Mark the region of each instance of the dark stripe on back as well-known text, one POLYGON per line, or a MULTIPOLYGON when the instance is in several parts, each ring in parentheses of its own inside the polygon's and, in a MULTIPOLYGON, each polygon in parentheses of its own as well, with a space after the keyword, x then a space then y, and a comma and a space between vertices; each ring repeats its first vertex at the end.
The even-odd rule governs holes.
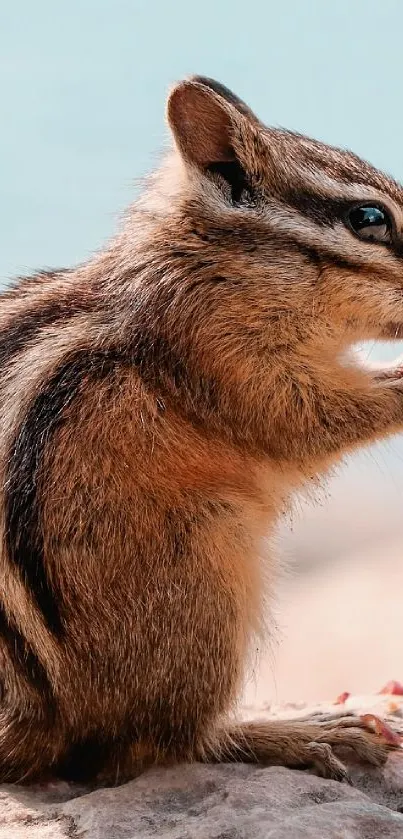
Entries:
MULTIPOLYGON (((43 328, 68 320, 76 314, 90 310, 94 305, 94 301, 77 289, 73 289, 62 298, 42 300, 30 300, 30 291, 42 284, 49 285, 49 294, 51 294, 51 281, 60 279, 60 274, 56 272, 41 272, 31 278, 22 278, 17 285, 6 290, 0 297, 0 303, 5 300, 26 298, 26 310, 10 317, 9 325, 0 330, 0 373, 7 370, 8 364, 34 340, 43 328)), ((20 675, 47 700, 49 710, 52 704, 53 692, 45 669, 33 650, 16 626, 8 619, 4 607, 0 603, 0 637, 11 661, 20 675)), ((11 496, 7 484, 5 490, 6 522, 5 540, 10 559, 20 568, 26 563, 24 557, 27 541, 21 537, 21 525, 17 523, 18 515, 16 500, 16 483, 23 477, 14 472, 14 491, 11 496), (12 528, 14 528, 15 541, 13 543, 12 528)), ((38 563, 35 579, 41 601, 48 603, 49 613, 53 613, 50 589, 43 567, 38 563)), ((27 512, 30 501, 30 494, 27 486, 22 480, 20 510, 25 506, 27 512)), ((8 479, 13 487, 12 474, 15 466, 10 461, 8 469, 8 479)), ((21 575, 26 582, 33 574, 33 565, 31 570, 21 575)), ((53 626, 60 625, 56 609, 53 626)), ((28 549, 28 565, 33 558, 28 549)), ((24 515, 21 521, 23 527, 24 515)))
POLYGON ((45 448, 56 430, 63 422, 64 411, 71 403, 78 391, 83 376, 104 375, 111 370, 111 361, 105 353, 91 354, 80 352, 60 367, 33 401, 10 447, 6 480, 5 507, 6 544, 9 560, 17 569, 41 612, 47 627, 56 635, 62 634, 63 626, 61 594, 53 589, 45 568, 40 500, 38 492, 42 461, 45 448))

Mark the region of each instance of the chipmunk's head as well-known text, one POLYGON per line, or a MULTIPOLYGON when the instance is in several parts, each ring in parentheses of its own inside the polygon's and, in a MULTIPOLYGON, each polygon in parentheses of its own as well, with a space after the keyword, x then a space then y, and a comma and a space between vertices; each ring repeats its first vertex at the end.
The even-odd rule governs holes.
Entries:
MULTIPOLYGON (((221 280, 226 276, 233 302, 239 295, 239 312, 242 298, 248 302, 242 315, 259 328, 273 324, 276 313, 289 330, 299 329, 304 322, 324 340, 331 335, 342 343, 373 339, 403 338, 403 189, 394 181, 354 155, 291 132, 265 127, 245 104, 219 83, 202 77, 195 77, 177 85, 170 94, 167 109, 168 119, 182 163, 184 181, 183 200, 187 213, 199 220, 207 250, 214 247, 221 280)), ((228 306, 230 298, 223 281, 215 293, 217 306, 228 306)))

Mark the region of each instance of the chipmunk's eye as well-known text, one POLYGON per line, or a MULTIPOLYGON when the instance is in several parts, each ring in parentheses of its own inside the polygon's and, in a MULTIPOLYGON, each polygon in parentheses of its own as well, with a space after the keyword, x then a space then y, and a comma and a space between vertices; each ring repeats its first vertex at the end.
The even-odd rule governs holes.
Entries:
POLYGON ((360 238, 369 241, 387 243, 391 241, 392 229, 392 223, 390 217, 383 208, 377 206, 365 205, 363 206, 355 207, 348 212, 347 217, 348 224, 352 231, 360 238))

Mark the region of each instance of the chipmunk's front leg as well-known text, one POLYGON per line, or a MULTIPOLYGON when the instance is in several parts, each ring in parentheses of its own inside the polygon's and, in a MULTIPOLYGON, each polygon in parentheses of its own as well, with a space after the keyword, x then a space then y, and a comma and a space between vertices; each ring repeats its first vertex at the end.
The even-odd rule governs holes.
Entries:
POLYGON ((326 394, 313 392, 306 409, 301 409, 300 404, 294 406, 294 415, 284 433, 284 449, 288 456, 298 460, 302 463, 306 460, 332 458, 403 430, 403 368, 393 368, 385 376, 382 370, 378 376, 375 370, 372 376, 372 380, 366 381, 361 388, 354 387, 336 388, 328 390, 326 394))

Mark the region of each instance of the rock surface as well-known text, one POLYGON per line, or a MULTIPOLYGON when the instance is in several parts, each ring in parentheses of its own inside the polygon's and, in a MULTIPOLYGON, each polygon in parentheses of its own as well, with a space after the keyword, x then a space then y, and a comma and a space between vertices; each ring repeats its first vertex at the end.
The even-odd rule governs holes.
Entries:
MULTIPOLYGON (((181 765, 170 769, 156 768, 119 787, 91 791, 56 781, 47 785, 26 787, 6 785, 0 786, 0 839, 147 839, 152 836, 166 839, 309 839, 403 839, 403 753, 394 752, 382 770, 358 766, 352 768, 354 787, 319 778, 309 773, 281 768, 242 765, 181 765)), ((402 725, 403 697, 349 698, 343 708, 387 715, 398 729, 402 725)), ((329 706, 321 705, 314 709, 293 706, 265 709, 264 716, 288 717, 314 710, 329 710, 329 706)), ((252 716, 252 709, 244 709, 244 716, 252 716)))

